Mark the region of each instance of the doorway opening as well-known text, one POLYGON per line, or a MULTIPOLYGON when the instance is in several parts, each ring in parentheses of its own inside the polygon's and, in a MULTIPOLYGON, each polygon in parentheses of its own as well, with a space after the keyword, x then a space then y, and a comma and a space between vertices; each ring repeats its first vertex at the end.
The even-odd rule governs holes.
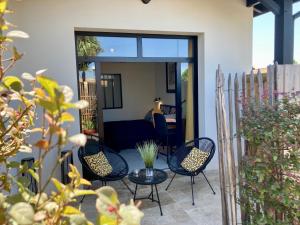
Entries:
MULTIPOLYGON (((89 101, 90 106, 80 112, 80 119, 81 131, 89 136, 88 138, 98 140, 110 148, 120 153, 126 160, 131 170, 144 167, 138 153, 135 148, 137 144, 149 140, 157 140, 157 135, 153 115, 154 110, 158 107, 166 122, 176 130, 175 145, 179 146, 186 141, 191 140, 198 136, 198 99, 197 58, 197 37, 149 35, 96 33, 76 32, 79 98, 89 101), (87 48, 82 51, 79 40, 84 40, 86 46, 94 46, 93 50, 87 48)), ((157 161, 155 167, 163 169, 167 167, 166 158, 162 156, 157 161)))

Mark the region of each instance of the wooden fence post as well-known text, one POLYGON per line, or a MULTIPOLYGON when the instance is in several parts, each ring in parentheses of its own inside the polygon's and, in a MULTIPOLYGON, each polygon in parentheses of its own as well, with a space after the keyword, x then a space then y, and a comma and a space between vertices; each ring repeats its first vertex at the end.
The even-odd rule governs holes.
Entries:
POLYGON ((230 225, 229 221, 228 210, 228 205, 226 193, 225 170, 224 172, 225 166, 225 161, 223 151, 224 147, 223 136, 222 127, 221 104, 221 93, 223 88, 223 84, 221 71, 220 66, 219 66, 216 73, 216 118, 217 126, 218 146, 219 166, 220 172, 219 176, 220 182, 221 199, 222 207, 222 217, 223 225, 230 225))
MULTIPOLYGON (((236 205, 237 201, 236 196, 236 180, 235 161, 234 157, 233 138, 234 134, 233 133, 233 113, 232 92, 233 92, 232 85, 231 74, 229 74, 228 81, 228 93, 229 113, 229 138, 228 147, 226 150, 227 154, 229 178, 229 183, 231 206, 231 220, 233 225, 237 225, 237 210, 236 205)), ((226 114, 225 103, 224 101, 224 109, 225 117, 226 119, 226 114)), ((225 132, 228 132, 226 125, 226 123, 224 123, 225 128, 225 132)))
POLYGON ((262 75, 260 70, 259 69, 257 74, 258 82, 258 96, 259 106, 261 106, 263 102, 263 97, 264 93, 262 92, 264 92, 263 81, 262 75))
POLYGON ((234 84, 234 89, 235 109, 236 134, 237 150, 238 170, 239 195, 240 201, 241 220, 243 225, 243 221, 245 221, 245 214, 243 209, 244 205, 244 201, 243 201, 241 192, 242 186, 241 176, 242 166, 242 153, 243 155, 242 148, 242 143, 240 129, 241 124, 240 117, 240 100, 239 102, 240 96, 239 83, 238 74, 235 75, 234 84))

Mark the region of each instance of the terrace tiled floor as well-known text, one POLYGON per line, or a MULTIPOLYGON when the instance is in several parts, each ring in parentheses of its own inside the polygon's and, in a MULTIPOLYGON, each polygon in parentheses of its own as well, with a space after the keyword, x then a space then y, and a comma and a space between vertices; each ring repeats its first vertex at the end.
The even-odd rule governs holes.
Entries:
MULTIPOLYGON (((143 200, 141 209, 145 215, 141 225, 221 225, 221 205, 219 185, 219 180, 217 171, 209 171, 205 173, 215 189, 216 195, 213 195, 208 185, 201 174, 194 179, 196 183, 194 187, 195 193, 195 206, 192 206, 190 182, 190 177, 177 176, 168 191, 164 190, 171 176, 169 176, 168 180, 158 186, 164 215, 160 216, 158 205, 148 200, 143 200)), ((87 196, 82 205, 82 209, 90 220, 96 220, 95 197, 87 196)), ((121 182, 113 182, 108 185, 115 187, 119 194, 119 198, 122 203, 128 202, 133 197, 121 182)), ((150 188, 146 186, 139 186, 138 195, 149 194, 150 188)), ((94 182, 93 186, 95 188, 99 187, 99 183, 94 182)), ((133 189, 135 185, 131 184, 129 185, 133 189)), ((127 180, 125 181, 129 184, 130 182, 127 180)))

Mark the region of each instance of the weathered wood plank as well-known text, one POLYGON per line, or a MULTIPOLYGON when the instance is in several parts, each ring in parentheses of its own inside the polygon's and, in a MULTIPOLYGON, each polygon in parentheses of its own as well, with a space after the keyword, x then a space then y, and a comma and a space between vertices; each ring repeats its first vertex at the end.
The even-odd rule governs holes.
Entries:
POLYGON ((259 69, 257 74, 258 82, 258 96, 259 104, 260 106, 263 102, 264 89, 263 84, 263 78, 260 70, 259 69))
MULTIPOLYGON (((229 141, 228 145, 229 147, 227 150, 227 156, 229 173, 231 196, 230 194, 231 204, 231 218, 232 224, 236 225, 237 224, 237 220, 236 191, 236 180, 235 161, 233 143, 233 134, 234 136, 233 129, 233 111, 232 94, 233 90, 232 87, 232 83, 231 74, 229 74, 228 81, 228 95, 229 113, 229 141)), ((224 108, 225 120, 226 118, 226 113, 225 104, 226 104, 224 101, 224 108)), ((228 132, 227 128, 225 132, 228 132)))
POLYGON ((251 101, 250 99, 251 104, 255 104, 255 91, 254 76, 254 72, 252 68, 250 75, 250 95, 251 101))
POLYGON ((242 106, 246 104, 245 103, 247 95, 247 80, 246 75, 247 74, 243 73, 242 78, 242 106))
POLYGON ((269 86, 268 92, 269 104, 272 105, 273 103, 274 83, 274 70, 272 66, 268 66, 267 70, 268 84, 268 88, 269 86))
POLYGON ((226 190, 225 173, 224 155, 223 152, 224 147, 222 123, 220 102, 221 100, 221 90, 222 86, 221 77, 221 69, 219 65, 216 74, 216 112, 217 130, 218 146, 219 168, 220 172, 219 176, 220 182, 221 200, 222 206, 222 215, 223 225, 229 225, 228 205, 227 198, 226 190))
MULTIPOLYGON (((242 144, 240 128, 241 123, 240 116, 240 96, 239 83, 238 74, 235 74, 234 85, 234 95, 235 113, 236 133, 237 153, 238 174, 239 190, 243 189, 242 188, 241 176, 242 166, 242 153, 243 155, 242 148, 242 144)), ((242 198, 241 191, 239 191, 240 205, 241 217, 241 221, 244 221, 245 219, 245 214, 243 209, 244 203, 243 199, 242 198)))
MULTIPOLYGON (((221 124, 222 138, 222 143, 223 147, 222 151, 223 157, 225 167, 227 182, 227 184, 229 188, 229 192, 227 191, 229 195, 229 202, 230 208, 227 208, 231 211, 230 212, 231 215, 234 213, 235 202, 234 200, 233 185, 233 176, 231 168, 232 168, 232 164, 230 150, 229 131, 227 123, 227 118, 225 106, 224 85, 224 74, 222 73, 221 72, 220 77, 219 103, 220 113, 221 124)), ((231 216, 231 221, 230 225, 231 224, 235 224, 233 222, 235 218, 231 216)))

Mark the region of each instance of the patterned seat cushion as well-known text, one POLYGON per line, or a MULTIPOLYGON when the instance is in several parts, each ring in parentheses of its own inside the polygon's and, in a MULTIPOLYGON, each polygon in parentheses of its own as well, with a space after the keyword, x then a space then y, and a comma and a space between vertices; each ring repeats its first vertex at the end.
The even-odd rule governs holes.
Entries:
POLYGON ((190 172, 194 172, 198 170, 205 162, 209 156, 209 152, 205 152, 199 149, 194 147, 191 151, 184 159, 181 163, 181 166, 186 170, 190 172))
POLYGON ((90 169, 96 174, 101 177, 104 177, 112 173, 113 169, 103 152, 102 151, 98 153, 93 155, 85 156, 84 158, 90 169))

